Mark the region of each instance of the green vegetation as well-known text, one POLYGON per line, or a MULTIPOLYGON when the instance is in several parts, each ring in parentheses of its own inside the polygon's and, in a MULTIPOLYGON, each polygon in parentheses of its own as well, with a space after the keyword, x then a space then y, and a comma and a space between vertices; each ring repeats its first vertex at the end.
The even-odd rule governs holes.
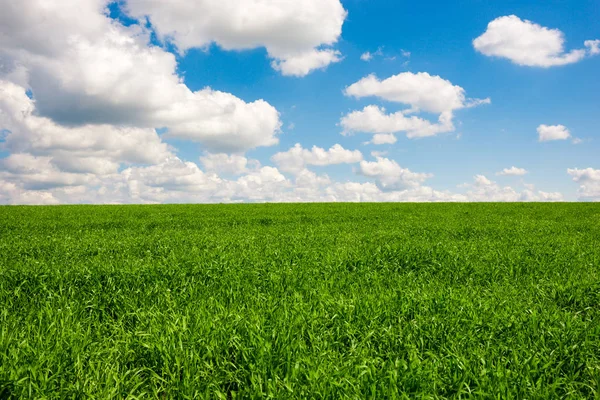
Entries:
POLYGON ((528 398, 600 398, 600 204, 351 204, 267 205, 223 205, 0 207, 0 398, 299 398, 528 398))

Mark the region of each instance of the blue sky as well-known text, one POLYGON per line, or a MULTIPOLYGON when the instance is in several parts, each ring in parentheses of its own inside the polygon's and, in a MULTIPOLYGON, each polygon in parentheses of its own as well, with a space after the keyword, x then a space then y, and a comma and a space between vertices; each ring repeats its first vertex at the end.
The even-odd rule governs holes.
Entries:
POLYGON ((600 118, 600 5, 597 1, 411 2, 384 0, 316 0, 264 2, 229 0, 217 3, 200 0, 175 5, 153 0, 113 3, 101 0, 67 0, 48 8, 39 0, 28 0, 20 7, 10 0, 0 0, 4 17, 0 17, 0 129, 7 132, 0 145, 0 202, 13 204, 144 202, 318 201, 491 201, 600 200, 599 130, 600 118), (366 145, 378 132, 396 143, 366 145), (434 125, 435 133, 413 126, 415 120, 434 125), (450 126, 435 126, 440 115, 450 114, 450 126), (469 99, 486 100, 469 108, 469 99), (365 114, 378 109, 376 121, 365 114), (32 92, 32 100, 19 94, 26 91, 32 92), (365 83, 372 74, 378 81, 365 83))

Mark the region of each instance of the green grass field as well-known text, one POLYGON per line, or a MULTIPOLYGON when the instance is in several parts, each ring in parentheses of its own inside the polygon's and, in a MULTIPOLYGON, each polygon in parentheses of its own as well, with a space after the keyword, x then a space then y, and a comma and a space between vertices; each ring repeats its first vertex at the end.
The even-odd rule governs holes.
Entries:
POLYGON ((392 399, 397 398, 600 398, 600 204, 355 204, 267 205, 69 206, 65 207, 0 207, 0 398, 160 398, 392 399))

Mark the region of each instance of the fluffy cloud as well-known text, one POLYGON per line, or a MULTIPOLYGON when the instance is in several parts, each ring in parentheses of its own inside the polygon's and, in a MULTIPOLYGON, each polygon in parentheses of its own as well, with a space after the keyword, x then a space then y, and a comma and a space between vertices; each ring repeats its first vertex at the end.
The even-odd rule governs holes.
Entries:
POLYGON ((303 76, 315 69, 323 68, 331 63, 340 61, 339 53, 322 46, 332 46, 338 41, 347 14, 339 0, 293 0, 273 1, 251 0, 224 0, 220 1, 200 0, 173 3, 160 0, 127 0, 125 6, 131 16, 140 19, 147 17, 160 38, 171 41, 182 51, 192 48, 206 48, 214 43, 227 50, 240 50, 265 47, 269 55, 273 60, 273 66, 285 75, 303 76))
POLYGON ((217 175, 204 173, 195 163, 183 161, 177 157, 173 156, 158 164, 145 167, 131 167, 123 171, 118 178, 124 183, 123 188, 127 192, 122 196, 133 202, 151 203, 160 202, 181 202, 187 199, 203 199, 207 202, 222 186, 223 182, 217 175))
POLYGON ((448 112, 441 113, 437 124, 415 116, 406 116, 406 112, 401 111, 389 114, 386 112, 385 108, 373 105, 369 105, 362 110, 354 111, 342 117, 340 124, 344 128, 343 134, 347 134, 351 132, 364 132, 373 133, 376 135, 388 134, 404 131, 408 138, 424 137, 433 136, 440 133, 453 131, 452 114, 448 112))
POLYGON ((298 172, 304 169, 306 165, 323 166, 347 163, 345 164, 357 163, 363 159, 362 153, 358 150, 353 151, 345 149, 337 143, 328 150, 315 146, 310 150, 302 148, 301 144, 297 144, 286 152, 281 152, 276 154, 271 158, 278 166, 282 171, 289 172, 298 172))
POLYGON ((514 15, 497 18, 489 23, 485 32, 472 42, 475 49, 485 55, 506 58, 519 65, 539 67, 549 67, 569 64, 577 62, 584 58, 586 54, 593 55, 600 53, 598 48, 600 41, 595 40, 584 42, 587 49, 577 49, 566 52, 564 48, 564 35, 560 30, 547 28, 527 20, 522 20, 514 15))
POLYGON ((423 173, 416 173, 409 170, 398 165, 396 161, 381 157, 377 157, 375 162, 361 161, 360 164, 359 173, 367 177, 375 178, 379 187, 386 190, 397 190, 412 187, 416 187, 432 176, 431 174, 423 173))
POLYGON ((57 124, 49 118, 37 116, 35 104, 27 95, 24 88, 9 82, 0 80, 0 126, 10 132, 6 137, 4 147, 12 152, 27 153, 38 156, 46 156, 51 164, 66 172, 88 172, 98 174, 116 172, 120 163, 151 163, 160 162, 171 154, 170 150, 153 129, 146 129, 131 127, 120 127, 109 125, 87 125, 76 127, 68 127, 57 124))
POLYGON ((370 182, 365 183, 351 182, 337 183, 330 186, 326 190, 327 197, 331 201, 356 202, 442 202, 468 201, 466 196, 445 191, 438 191, 426 186, 421 186, 413 187, 402 190, 397 190, 393 191, 383 190, 375 184, 370 182))
POLYGON ((532 185, 520 192, 511 187, 507 186, 502 187, 495 182, 482 175, 475 175, 473 183, 460 185, 467 188, 466 198, 470 201, 479 202, 511 202, 534 201, 562 201, 563 197, 561 193, 555 192, 551 193, 542 191, 535 191, 532 185))
POLYGON ((370 97, 377 97, 384 100, 410 105, 409 109, 386 115, 384 108, 373 105, 367 106, 361 111, 353 111, 342 118, 341 125, 344 129, 344 133, 353 132, 384 133, 406 132, 409 138, 430 136, 454 130, 453 120, 453 111, 478 105, 490 103, 490 99, 467 99, 463 88, 452 83, 438 76, 433 76, 424 72, 417 73, 405 72, 380 81, 375 75, 370 75, 347 87, 343 94, 357 98, 370 97), (416 116, 407 115, 422 111, 440 114, 436 124, 416 116))
POLYGON ((38 157, 23 153, 16 153, 0 160, 1 171, 0 176, 3 180, 8 182, 12 181, 20 187, 26 190, 31 190, 35 191, 60 187, 71 186, 77 186, 94 184, 97 180, 96 175, 89 173, 73 173, 60 171, 52 162, 51 157, 38 157))
POLYGON ((290 56, 284 59, 277 59, 272 62, 272 66, 275 70, 279 71, 284 75, 302 77, 317 69, 322 69, 328 66, 329 64, 341 61, 341 52, 329 49, 322 50, 313 49, 300 54, 290 56))
POLYGON ((375 75, 370 75, 347 87, 343 93, 347 96, 358 98, 375 96, 385 100, 411 105, 413 111, 426 111, 434 113, 441 113, 467 107, 484 102, 489 102, 489 100, 466 99, 464 89, 438 76, 433 76, 425 72, 415 73, 405 72, 380 81, 375 75))
POLYGON ((543 125, 538 126, 537 130, 539 137, 540 142, 548 141, 561 140, 565 140, 571 137, 570 131, 566 127, 562 125, 552 125, 550 126, 542 124, 543 125))
MULTIPOLYGON (((203 171, 194 163, 185 161, 173 156, 157 164, 146 166, 132 166, 120 172, 102 176, 78 173, 65 173, 55 169, 48 158, 17 154, 3 160, 0 169, 0 203, 21 204, 46 204, 90 202, 98 203, 206 203, 252 201, 265 202, 350 201, 547 201, 563 199, 560 194, 536 191, 529 184, 526 190, 519 192, 509 187, 502 187, 483 176, 477 176, 472 184, 466 185, 468 191, 464 194, 438 190, 421 185, 431 174, 416 173, 401 167, 392 160, 378 159, 374 162, 363 162, 358 172, 375 182, 334 182, 326 175, 318 175, 305 168, 295 173, 295 180, 287 179, 276 167, 266 166, 247 171, 235 179, 224 179, 213 172, 203 171)), ((596 177, 599 172, 586 172, 571 172, 582 182, 596 177)))
MULTIPOLYGON (((299 145, 273 156, 274 166, 263 166, 241 154, 251 148, 277 144, 281 126, 280 115, 274 107, 260 99, 243 100, 234 95, 209 88, 191 91, 177 72, 177 57, 152 43, 151 34, 144 23, 127 27, 107 16, 106 0, 28 0, 4 2, 0 19, 0 148, 11 155, 0 159, 0 203, 10 204, 205 202, 270 201, 462 201, 499 198, 511 200, 552 199, 556 194, 501 188, 483 176, 476 179, 465 195, 422 186, 430 174, 413 172, 376 152, 376 161, 364 161, 361 152, 336 145, 327 150, 315 146, 308 150, 299 145), (355 170, 365 182, 337 181, 309 170, 309 166, 359 163, 355 170), (205 152, 198 164, 175 156, 176 151, 163 141, 166 136, 199 142, 205 152)), ((126 0, 122 2, 134 18, 148 18, 160 39, 174 43, 182 52, 193 47, 207 48, 214 43, 229 51, 265 47, 275 68, 285 75, 302 76, 340 60, 343 56, 332 47, 339 38, 346 13, 338 0, 267 1, 251 0, 240 6, 241 0, 175 2, 171 4, 156 0, 126 0)), ((389 114, 381 107, 373 106, 348 114, 342 121, 345 130, 374 132, 372 143, 393 143, 395 132, 405 132, 409 137, 428 136, 454 129, 452 121, 454 111, 490 101, 467 99, 463 89, 441 78, 424 73, 404 73, 381 81, 371 75, 348 87, 345 94, 359 98, 369 96, 406 105, 408 109, 389 114), (436 123, 412 114, 421 111, 440 114, 436 123)), ((572 174, 590 192, 597 180, 580 176, 572 174)), ((598 41, 585 42, 589 54, 598 53, 598 41)))
POLYGON ((506 176, 522 176, 527 174, 528 172, 527 170, 513 166, 510 168, 506 168, 501 171, 497 173, 497 175, 506 176))
POLYGON ((394 134, 376 133, 378 134, 374 134, 372 139, 370 142, 366 142, 366 144, 382 145, 385 144, 393 144, 397 142, 397 138, 394 134))
POLYGON ((137 25, 126 27, 104 15, 105 2, 98 0, 67 0, 50 4, 37 0, 26 0, 27 5, 9 6, 3 9, 2 21, 10 23, 0 25, 0 58, 13 67, 3 71, 4 78, 19 76, 21 80, 25 79, 35 98, 36 112, 63 125, 71 126, 88 124, 123 125, 145 128, 166 127, 170 136, 201 142, 207 149, 221 151, 241 151, 260 146, 269 146, 277 143, 281 124, 277 110, 262 99, 247 103, 231 94, 206 88, 192 92, 177 74, 175 56, 151 44, 149 32, 137 25), (25 74, 15 74, 18 65, 25 69, 25 74))
POLYGON ((600 54, 600 40, 587 40, 583 43, 588 49, 589 54, 592 55, 596 55, 600 54))
POLYGON ((600 170, 592 169, 593 168, 580 169, 574 168, 576 169, 568 169, 567 173, 572 176, 573 180, 581 185, 578 191, 579 199, 583 201, 600 201, 600 170))
POLYGON ((213 172, 204 172, 195 163, 182 160, 177 157, 172 157, 156 165, 141 167, 131 167, 112 177, 110 184, 97 191, 96 203, 108 197, 126 202, 143 203, 207 203, 249 201, 277 201, 292 189, 292 183, 274 167, 261 167, 246 172, 235 180, 221 178, 213 172))
POLYGON ((0 204, 12 204, 35 205, 39 205, 60 204, 59 200, 55 198, 52 194, 46 191, 42 191, 26 190, 21 188, 15 183, 4 181, 0 177, 0 204))
POLYGON ((260 162, 257 160, 249 160, 244 156, 236 154, 227 154, 223 153, 213 154, 210 153, 200 157, 200 160, 206 170, 217 173, 237 175, 260 168, 260 162))

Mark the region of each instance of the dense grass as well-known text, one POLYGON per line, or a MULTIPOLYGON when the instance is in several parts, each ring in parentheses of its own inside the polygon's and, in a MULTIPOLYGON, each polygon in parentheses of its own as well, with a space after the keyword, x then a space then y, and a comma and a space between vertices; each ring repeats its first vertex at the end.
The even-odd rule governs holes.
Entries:
POLYGON ((0 207, 0 398, 279 398, 528 398, 600 398, 600 204, 324 204, 306 205, 0 207))

